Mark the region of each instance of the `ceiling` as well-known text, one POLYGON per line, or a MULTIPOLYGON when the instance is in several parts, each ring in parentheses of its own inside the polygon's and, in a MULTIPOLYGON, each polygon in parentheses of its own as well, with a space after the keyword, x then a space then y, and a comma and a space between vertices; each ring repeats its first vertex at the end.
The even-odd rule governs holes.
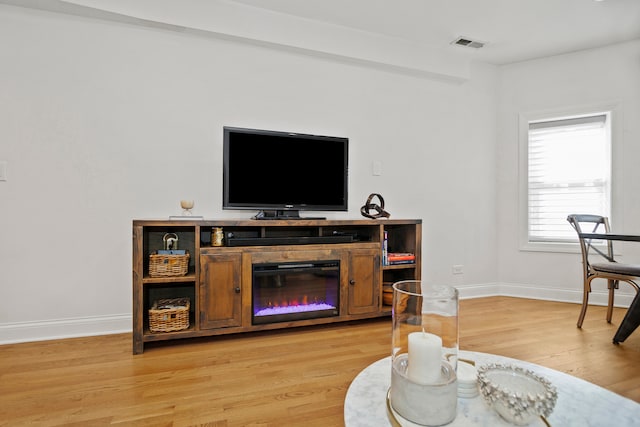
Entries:
POLYGON ((481 61, 500 65, 608 45, 640 38, 640 0, 378 0, 231 0, 235 3, 366 32, 399 38, 411 43, 429 48, 456 50, 456 54, 469 55, 481 61), (459 36, 487 43, 481 50, 449 44, 459 36))
POLYGON ((467 63, 474 60, 501 65, 605 46, 632 40, 640 40, 640 0, 305 0, 0 0, 5 4, 183 32, 193 32, 203 36, 228 38, 275 48, 326 56, 340 60, 351 60, 375 66, 385 66, 397 71, 461 81, 468 77, 467 63), (485 44, 479 49, 451 44, 458 36, 485 44))

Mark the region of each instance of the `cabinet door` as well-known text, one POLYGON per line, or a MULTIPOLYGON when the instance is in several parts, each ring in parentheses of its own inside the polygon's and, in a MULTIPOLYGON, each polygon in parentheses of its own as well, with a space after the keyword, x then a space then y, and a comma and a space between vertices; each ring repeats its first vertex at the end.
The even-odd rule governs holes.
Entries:
POLYGON ((241 253, 208 253, 200 255, 200 329, 210 329, 226 327, 241 326, 241 253))
POLYGON ((349 251, 348 288, 348 314, 361 314, 375 312, 379 311, 380 275, 379 271, 380 265, 380 254, 378 250, 374 249, 360 249, 349 251))

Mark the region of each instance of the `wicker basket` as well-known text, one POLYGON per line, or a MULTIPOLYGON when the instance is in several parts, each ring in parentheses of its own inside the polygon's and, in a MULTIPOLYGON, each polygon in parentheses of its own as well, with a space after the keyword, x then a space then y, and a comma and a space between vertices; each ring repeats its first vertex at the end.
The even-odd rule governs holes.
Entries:
POLYGON ((189 328, 189 314, 190 302, 189 298, 177 298, 173 299, 162 299, 155 301, 149 311, 149 327, 152 332, 167 332, 183 330, 189 328))
POLYGON ((387 305, 389 306, 393 305, 393 288, 390 286, 386 286, 386 284, 383 288, 383 305, 387 305))
POLYGON ((155 252, 149 255, 149 275, 152 277, 160 277, 183 276, 187 274, 190 256, 188 250, 184 255, 170 254, 158 254, 155 252))

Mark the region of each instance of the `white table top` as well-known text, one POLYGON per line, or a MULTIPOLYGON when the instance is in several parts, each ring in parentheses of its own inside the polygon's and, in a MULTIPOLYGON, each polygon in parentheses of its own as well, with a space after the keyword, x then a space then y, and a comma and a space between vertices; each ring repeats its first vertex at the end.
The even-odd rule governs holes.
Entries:
MULTIPOLYGON (((513 364, 533 371, 549 380, 557 388, 558 398, 554 411, 546 420, 553 427, 568 427, 572 426, 587 427, 596 427, 613 426, 619 427, 640 426, 640 404, 596 385, 561 372, 519 360, 478 352, 460 351, 459 358, 476 361, 476 366, 493 363, 513 364)), ((391 371, 391 358, 387 357, 372 364, 366 368, 354 379, 347 393, 344 406, 345 427, 388 427, 392 425, 387 417, 386 406, 386 396, 390 385, 391 371)), ((446 427, 484 426, 489 427, 510 426, 485 404, 481 395, 471 399, 458 398, 457 418, 446 427)), ((541 420, 530 426, 545 425, 541 420)))

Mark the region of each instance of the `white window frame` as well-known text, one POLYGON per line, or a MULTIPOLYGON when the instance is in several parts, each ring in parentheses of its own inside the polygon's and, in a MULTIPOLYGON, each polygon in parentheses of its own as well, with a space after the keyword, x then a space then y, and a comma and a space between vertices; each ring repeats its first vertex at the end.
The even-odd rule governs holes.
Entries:
MULTIPOLYGON (((529 241, 528 227, 529 223, 528 196, 528 163, 529 123, 533 122, 566 118, 604 114, 608 116, 610 135, 610 194, 610 213, 609 218, 613 222, 612 218, 620 219, 615 205, 615 170, 613 166, 615 162, 615 154, 622 145, 618 138, 623 134, 619 131, 620 114, 618 106, 614 104, 605 104, 553 110, 519 113, 519 172, 518 176, 519 188, 518 207, 519 227, 519 242, 520 250, 525 251, 560 252, 568 252, 575 253, 580 251, 577 236, 575 242, 529 241)), ((615 221, 618 225, 622 221, 615 221)))

